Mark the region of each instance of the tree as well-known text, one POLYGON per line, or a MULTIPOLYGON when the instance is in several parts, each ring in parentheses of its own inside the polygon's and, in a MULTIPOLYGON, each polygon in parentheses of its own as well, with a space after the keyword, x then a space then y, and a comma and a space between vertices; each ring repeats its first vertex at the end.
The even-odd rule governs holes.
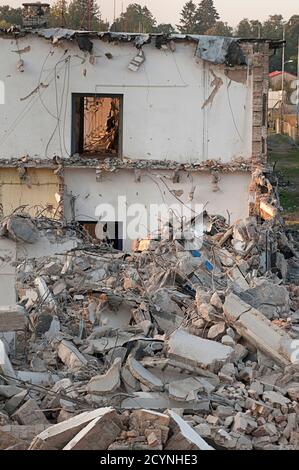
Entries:
POLYGON ((111 31, 116 31, 121 32, 121 31, 137 33, 149 33, 154 31, 156 24, 156 20, 153 15, 150 11, 146 6, 143 7, 137 3, 133 3, 128 6, 125 12, 120 15, 116 20, 111 27, 111 31))
POLYGON ((299 31, 299 15, 293 15, 289 20, 286 26, 286 60, 292 60, 291 63, 286 64, 286 69, 292 73, 297 74, 298 45, 299 31))
POLYGON ((230 26, 229 26, 227 22, 217 21, 216 24, 209 29, 207 30, 205 34, 209 35, 220 36, 229 37, 233 36, 233 28, 230 26))
POLYGON ((202 0, 197 9, 196 14, 196 18, 197 28, 198 34, 204 34, 210 29, 215 26, 220 17, 214 5, 213 0, 202 0))
POLYGON ((263 37, 271 39, 282 39, 283 35, 283 16, 281 15, 270 15, 268 19, 263 23, 262 31, 263 33, 263 37))
POLYGON ((49 18, 49 25, 53 27, 65 27, 68 23, 68 6, 66 2, 66 0, 56 0, 56 2, 51 6, 49 18))
POLYGON ((160 23, 162 24, 158 24, 154 29, 154 32, 168 34, 172 34, 176 32, 174 27, 170 24, 160 23))
POLYGON ((178 28, 181 33, 187 33, 191 34, 196 33, 197 13, 197 8, 195 3, 191 0, 184 5, 182 10, 180 14, 181 17, 179 25, 177 25, 178 28))
POLYGON ((68 28, 76 29, 80 30, 81 29, 89 30, 89 19, 90 21, 90 29, 96 31, 103 31, 107 30, 107 23, 103 22, 100 11, 99 7, 95 1, 92 2, 89 14, 89 0, 71 0, 68 7, 66 14, 66 24, 68 28))
POLYGON ((262 25, 260 21, 256 20, 249 20, 246 18, 242 20, 241 20, 236 29, 235 36, 241 38, 257 38, 262 35, 262 25))
POLYGON ((13 8, 8 5, 2 5, 4 6, 0 6, 0 28, 7 28, 11 26, 12 25, 21 25, 22 23, 22 9, 20 8, 13 8))

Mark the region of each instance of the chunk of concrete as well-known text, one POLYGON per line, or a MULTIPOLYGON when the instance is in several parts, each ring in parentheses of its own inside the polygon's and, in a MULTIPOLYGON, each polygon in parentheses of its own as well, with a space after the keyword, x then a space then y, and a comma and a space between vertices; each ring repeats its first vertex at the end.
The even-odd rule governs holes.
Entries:
POLYGON ((122 430, 122 425, 120 417, 117 414, 115 410, 107 408, 103 408, 100 415, 92 421, 79 432, 62 450, 106 450, 118 437, 122 430))
POLYGON ((223 322, 219 322, 219 323, 214 325, 209 329, 208 333, 207 338, 211 340, 215 340, 215 341, 219 339, 225 334, 226 330, 226 324, 223 322))
MULTIPOLYGON (((138 409, 145 408, 153 410, 164 410, 168 408, 175 409, 184 409, 188 408, 186 402, 171 399, 167 397, 165 393, 159 393, 155 392, 151 393, 147 392, 138 392, 131 394, 131 396, 122 400, 120 403, 122 409, 138 409)), ((189 407, 193 410, 207 412, 209 411, 210 404, 210 400, 206 399, 201 399, 200 401, 194 402, 189 407)))
POLYGON ((0 450, 5 450, 13 446, 22 444, 26 449, 28 446, 28 444, 24 441, 15 437, 11 434, 8 432, 2 431, 0 428, 0 450))
POLYGON ((274 361, 283 366, 289 365, 291 362, 293 340, 288 334, 278 327, 274 325, 261 313, 242 300, 235 294, 231 293, 226 298, 224 305, 224 310, 225 316, 237 332, 256 348, 272 358, 274 361))
POLYGON ((169 345, 168 352, 169 357, 191 365, 198 366, 204 369, 209 369, 213 371, 229 360, 233 352, 233 349, 216 342, 208 340, 192 335, 181 329, 176 331, 170 336, 168 344, 169 345))
POLYGON ((249 289, 240 293, 240 298, 248 304, 259 311, 263 314, 269 319, 277 317, 283 312, 287 314, 289 313, 290 305, 290 300, 289 293, 286 287, 275 284, 268 281, 263 281, 255 287, 249 289))
POLYGON ((16 395, 22 391, 22 389, 16 386, 12 385, 0 385, 0 397, 9 398, 14 397, 12 396, 16 395))
POLYGON ((133 357, 129 357, 127 362, 129 369, 131 373, 139 382, 148 387, 149 391, 162 391, 164 387, 163 383, 160 379, 150 372, 139 362, 133 357))
POLYGON ((57 352, 60 359, 63 363, 67 365, 70 369, 79 368, 83 366, 86 366, 88 362, 87 361, 86 359, 71 342, 66 340, 62 340, 59 344, 57 352))
POLYGON ((41 424, 49 424, 44 414, 40 409, 38 405, 34 399, 30 399, 24 403, 11 417, 20 424, 24 425, 41 424))
MULTIPOLYGON (((205 388, 202 383, 200 378, 195 378, 191 377, 186 379, 173 382, 169 385, 168 389, 170 398, 180 401, 197 401, 199 392, 204 392, 205 388)), ((215 388, 211 384, 211 391, 215 388)))
POLYGON ((44 445, 48 449, 59 450, 63 449, 77 434, 91 422, 97 418, 102 416, 105 411, 111 411, 113 408, 102 408, 89 412, 85 412, 75 416, 70 419, 49 427, 35 437, 30 445, 29 450, 33 450, 38 449, 42 450, 44 445))
POLYGON ((36 385, 47 385, 56 383, 59 379, 58 375, 47 372, 43 372, 23 371, 17 371, 17 378, 20 380, 36 385))
POLYGON ((25 329, 26 324, 25 309, 18 305, 10 305, 8 306, 0 306, 0 332, 6 332, 21 331, 25 329))
POLYGON ((98 394, 100 395, 104 393, 111 393, 120 387, 120 374, 121 366, 122 362, 120 358, 116 358, 113 364, 110 368, 105 374, 101 375, 94 376, 87 385, 86 389, 89 394, 98 394))
POLYGON ((171 425, 173 429, 173 433, 172 437, 168 441, 165 450, 214 450, 211 446, 207 444, 205 440, 185 421, 178 414, 171 410, 169 410, 168 413, 171 419, 171 425))
POLYGON ((17 394, 13 396, 8 400, 6 402, 4 408, 7 413, 11 414, 15 412, 15 411, 25 399, 27 395, 28 391, 27 390, 23 390, 17 394))
POLYGON ((38 291, 40 299, 48 305, 52 310, 56 310, 57 306, 56 302, 53 295, 49 289, 47 285, 45 280, 40 276, 35 279, 34 283, 38 291))
POLYGON ((49 425, 40 424, 30 425, 18 425, 12 424, 14 425, 6 425, 1 427, 1 431, 6 432, 18 439, 24 440, 30 443, 34 437, 45 430, 49 425))
POLYGON ((265 391, 263 394, 263 400, 266 402, 271 403, 269 404, 276 406, 274 405, 284 406, 289 404, 292 402, 286 397, 285 397, 280 393, 273 391, 265 391))
POLYGON ((31 244, 35 243, 39 239, 39 234, 38 230, 30 218, 18 215, 14 215, 9 217, 7 221, 6 226, 7 230, 14 240, 23 242, 31 244))
POLYGON ((0 370, 2 374, 6 377, 8 383, 14 385, 15 385, 15 381, 16 375, 6 352, 5 346, 3 341, 1 339, 0 342, 0 370))

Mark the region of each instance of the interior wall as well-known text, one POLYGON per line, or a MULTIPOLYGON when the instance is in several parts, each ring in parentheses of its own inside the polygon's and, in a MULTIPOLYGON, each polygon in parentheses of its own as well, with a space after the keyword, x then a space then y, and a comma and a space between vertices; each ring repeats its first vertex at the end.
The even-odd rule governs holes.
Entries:
MULTIPOLYGON (((173 183, 173 171, 140 171, 140 182, 136 182, 136 176, 133 170, 123 170, 113 173, 105 173, 101 181, 97 181, 95 170, 91 169, 85 169, 65 168, 65 180, 64 211, 67 220, 92 221, 97 221, 96 211, 98 206, 109 204, 116 209, 121 201, 125 200, 125 205, 128 211, 128 221, 137 207, 132 205, 138 204, 149 212, 151 205, 181 207, 182 203, 188 206, 190 195, 194 190, 193 204, 199 209, 204 207, 211 214, 219 214, 227 218, 229 213, 231 222, 244 217, 248 216, 248 191, 251 178, 250 173, 238 173, 222 174, 216 189, 211 173, 194 173, 180 172, 180 182, 173 183), (72 199, 75 204, 70 204, 72 199), (74 213, 71 212, 74 206, 74 213)), ((131 240, 126 240, 125 249, 131 249, 131 240)), ((190 218, 194 216, 193 211, 187 212, 190 218)), ((154 212, 154 217, 158 218, 160 214, 154 212)), ((145 229, 144 237, 148 233, 145 229)))
POLYGON ((0 168, 0 201, 4 216, 11 214, 12 211, 21 206, 26 206, 28 207, 24 210, 34 216, 47 207, 49 208, 42 214, 52 218, 57 211, 58 205, 58 201, 55 195, 59 193, 59 182, 58 177, 52 172, 54 170, 30 168, 26 171, 28 177, 25 183, 21 181, 17 168, 0 168))

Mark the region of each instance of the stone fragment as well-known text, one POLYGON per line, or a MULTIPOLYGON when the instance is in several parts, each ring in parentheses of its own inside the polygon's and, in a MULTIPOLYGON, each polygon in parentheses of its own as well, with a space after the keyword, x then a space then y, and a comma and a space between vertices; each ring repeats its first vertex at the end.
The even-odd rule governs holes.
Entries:
POLYGON ((172 437, 168 441, 166 445, 164 450, 204 450, 214 450, 211 446, 206 443, 204 439, 200 437, 198 433, 176 413, 172 410, 168 410, 168 413, 171 419, 171 422, 173 433, 172 437))
POLYGON ((102 416, 108 411, 114 410, 111 408, 101 408, 90 412, 84 412, 67 420, 49 427, 35 437, 30 445, 29 450, 43 449, 43 448, 55 450, 63 449, 79 432, 95 419, 102 416))
POLYGON ((101 414, 84 427, 62 450, 106 450, 118 437, 122 430, 122 424, 120 419, 115 410, 102 408, 101 414))
POLYGON ((231 347, 225 346, 213 341, 203 339, 190 334, 183 330, 178 330, 170 336, 168 343, 168 354, 170 358, 176 359, 201 368, 213 370, 228 361, 233 351, 231 347))
POLYGON ((104 393, 111 393, 120 387, 120 381, 121 359, 117 357, 114 362, 110 368, 105 374, 101 375, 97 375, 93 377, 87 385, 86 389, 88 393, 93 394, 98 394, 100 395, 104 393))
POLYGON ((40 410, 38 405, 34 399, 28 399, 11 417, 16 420, 19 424, 25 425, 40 424, 45 424, 45 425, 49 424, 43 412, 40 410))
POLYGON ((209 329, 207 337, 208 339, 217 341, 218 340, 225 334, 226 328, 226 324, 223 322, 221 322, 214 325, 209 329))
POLYGON ((139 362, 133 357, 129 357, 127 362, 129 369, 131 373, 139 382, 148 387, 149 391, 161 391, 164 389, 164 385, 162 381, 156 376, 150 372, 139 362))
POLYGON ((75 368, 79 368, 87 365, 87 361, 85 358, 71 342, 66 340, 62 340, 59 344, 58 349, 58 355, 61 361, 65 364, 71 369, 75 368))

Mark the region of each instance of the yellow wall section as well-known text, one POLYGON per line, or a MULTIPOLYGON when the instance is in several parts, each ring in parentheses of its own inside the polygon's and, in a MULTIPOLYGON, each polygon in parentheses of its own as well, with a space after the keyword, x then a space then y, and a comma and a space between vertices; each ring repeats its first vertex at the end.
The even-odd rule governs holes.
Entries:
MULTIPOLYGON (((53 170, 31 168, 26 171, 29 177, 29 183, 31 187, 21 181, 18 172, 15 168, 0 168, 0 198, 1 210, 4 216, 8 215, 19 206, 28 205, 24 212, 28 212, 32 215, 35 216, 48 206, 48 210, 42 213, 44 216, 53 217, 58 206, 55 194, 59 192, 59 182, 58 178, 53 172, 53 170)), ((55 217, 59 218, 57 212, 55 217)))

